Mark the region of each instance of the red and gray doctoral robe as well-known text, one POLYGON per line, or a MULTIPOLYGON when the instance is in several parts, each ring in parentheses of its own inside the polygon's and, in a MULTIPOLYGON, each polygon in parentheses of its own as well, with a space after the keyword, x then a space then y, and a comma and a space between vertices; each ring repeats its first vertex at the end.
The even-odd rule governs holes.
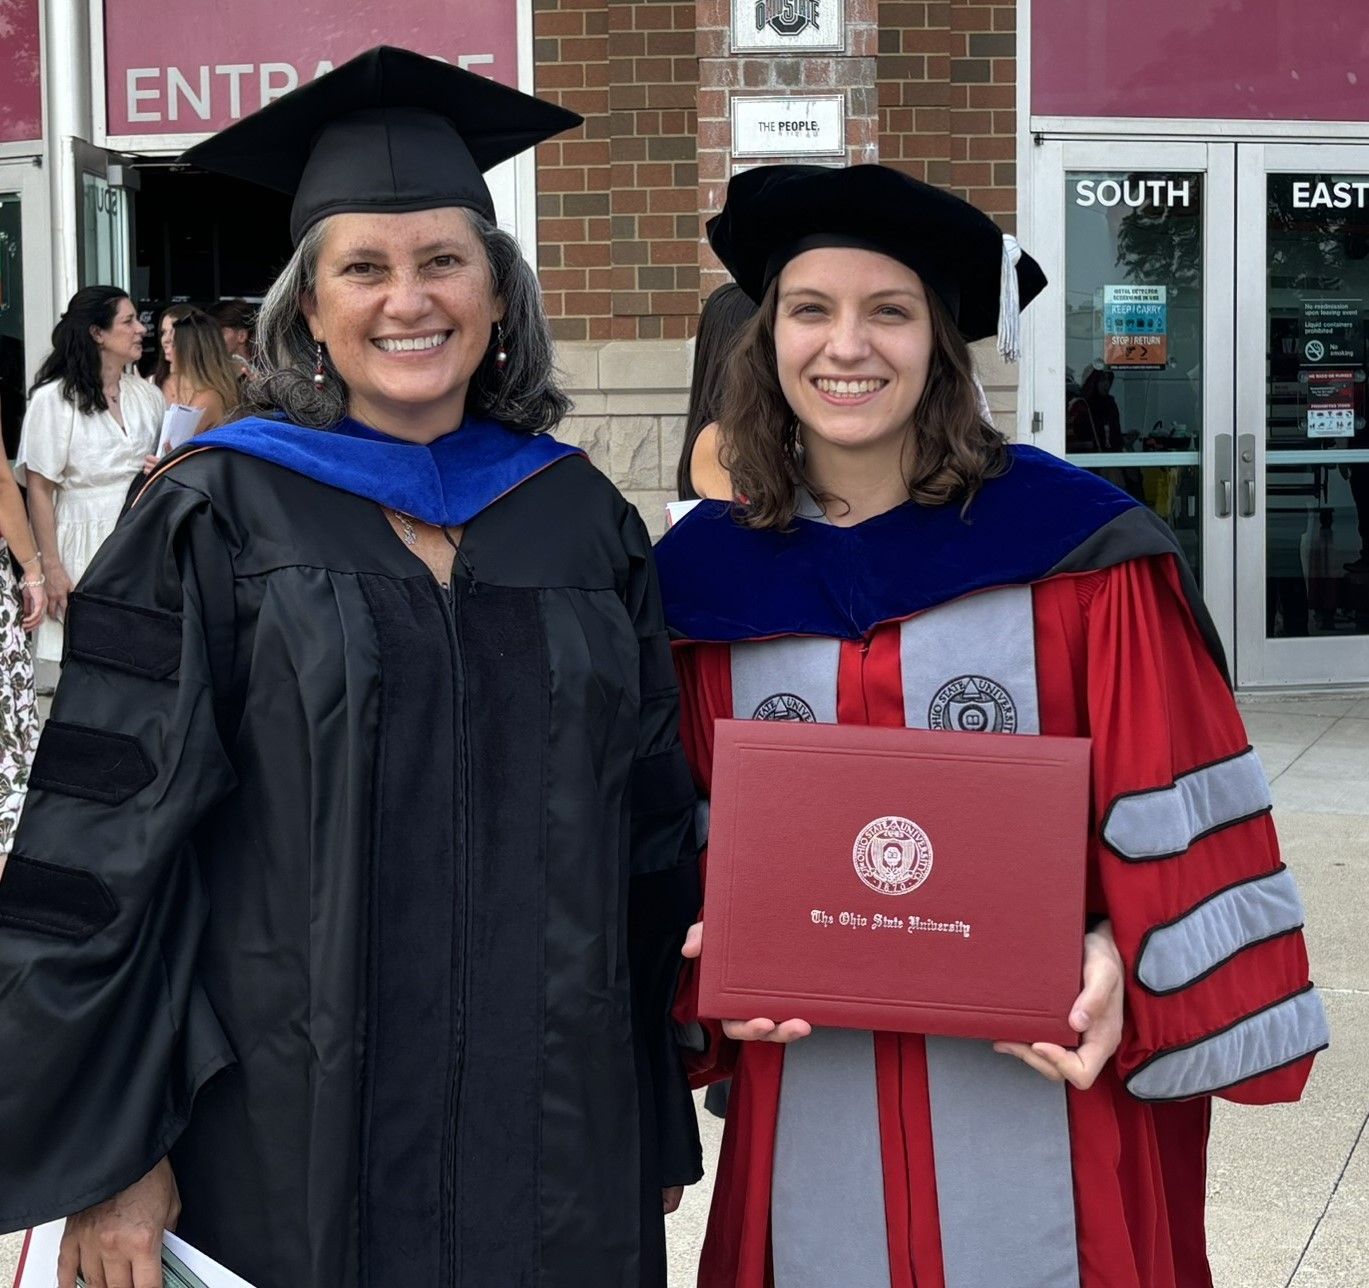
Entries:
POLYGON ((676 1018, 707 1037, 692 1069, 697 1084, 732 1075, 732 1097, 698 1283, 703 1288, 1186 1288, 1211 1284, 1204 1239, 1205 1156, 1211 1096, 1254 1104, 1297 1099, 1329 1031, 1309 978, 1298 889, 1279 856, 1268 784, 1234 704, 1215 637, 1167 528, 1110 485, 1032 449, 1015 447, 1010 471, 986 484, 967 511, 908 505, 848 529, 801 517, 788 533, 746 531, 721 504, 703 503, 656 547, 684 699, 682 734, 702 796, 710 792, 714 720, 760 718, 1076 736, 1093 740, 1087 913, 1110 919, 1125 969, 1125 1029, 1116 1057, 1087 1093, 1050 1082, 984 1041, 825 1029, 789 1046, 732 1043, 695 1014, 693 977, 683 983, 676 1018))

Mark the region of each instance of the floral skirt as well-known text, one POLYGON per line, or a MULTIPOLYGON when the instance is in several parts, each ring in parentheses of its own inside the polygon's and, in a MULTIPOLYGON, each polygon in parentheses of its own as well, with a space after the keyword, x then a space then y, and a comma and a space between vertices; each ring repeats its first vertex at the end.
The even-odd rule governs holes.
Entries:
POLYGON ((9 853, 22 809, 39 731, 39 716, 35 691, 33 662, 28 639, 22 627, 22 608, 7 549, 0 542, 0 864, 9 853))

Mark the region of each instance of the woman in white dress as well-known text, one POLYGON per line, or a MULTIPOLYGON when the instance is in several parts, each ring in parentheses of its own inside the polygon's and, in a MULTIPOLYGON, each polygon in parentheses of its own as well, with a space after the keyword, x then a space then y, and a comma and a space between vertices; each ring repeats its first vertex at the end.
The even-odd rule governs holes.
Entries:
POLYGON ((16 478, 28 489, 30 517, 42 556, 42 570, 46 580, 48 618, 38 630, 38 661, 60 662, 67 597, 119 516, 130 483, 155 448, 165 405, 155 386, 125 371, 141 354, 145 329, 129 296, 117 287, 93 286, 76 292, 52 334, 53 349, 42 365, 31 393, 15 468, 16 478))

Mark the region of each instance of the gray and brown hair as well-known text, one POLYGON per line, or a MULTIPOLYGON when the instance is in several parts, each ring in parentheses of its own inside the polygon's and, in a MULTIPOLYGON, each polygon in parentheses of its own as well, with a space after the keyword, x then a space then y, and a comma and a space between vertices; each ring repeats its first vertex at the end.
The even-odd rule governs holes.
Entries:
MULTIPOLYGON (((510 428, 537 434, 555 428, 572 404, 560 387, 554 365, 554 344, 535 275, 512 236, 471 210, 462 210, 480 239, 490 268, 494 295, 505 303, 503 332, 507 363, 501 372, 496 366, 494 336, 469 384, 466 411, 495 420, 510 428)), ((327 226, 326 218, 309 229, 267 294, 257 315, 257 349, 267 373, 249 384, 241 411, 250 414, 282 414, 295 424, 324 430, 338 423, 347 413, 348 391, 325 349, 323 360, 326 379, 320 389, 313 383, 317 350, 301 303, 316 289, 318 266, 327 226)))

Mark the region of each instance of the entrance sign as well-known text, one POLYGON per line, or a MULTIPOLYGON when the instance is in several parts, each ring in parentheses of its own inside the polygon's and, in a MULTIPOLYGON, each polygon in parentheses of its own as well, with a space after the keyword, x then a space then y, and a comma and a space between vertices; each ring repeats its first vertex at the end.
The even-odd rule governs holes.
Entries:
POLYGON ((159 0, 104 0, 105 132, 110 143, 128 147, 131 141, 209 135, 376 44, 395 44, 425 53, 517 87, 519 5, 508 0, 411 0, 398 7, 375 0, 311 0, 285 23, 276 0, 236 0, 232 5, 166 5, 159 0))
POLYGON ((1168 363, 1167 286, 1104 285, 1103 293, 1104 364, 1110 368, 1145 369, 1163 369, 1168 363))
POLYGON ((1355 403, 1356 371, 1352 369, 1325 368, 1304 372, 1307 396, 1307 437, 1314 439, 1353 437, 1356 428, 1355 403))
POLYGON ((762 51, 773 54, 844 49, 844 0, 732 0, 732 52, 762 51))
POLYGON ((845 100, 842 94, 805 97, 771 96, 738 96, 732 98, 732 151, 735 156, 760 157, 800 157, 845 156, 845 100))
POLYGON ((42 92, 39 0, 0 0, 0 144, 42 141, 42 92))

